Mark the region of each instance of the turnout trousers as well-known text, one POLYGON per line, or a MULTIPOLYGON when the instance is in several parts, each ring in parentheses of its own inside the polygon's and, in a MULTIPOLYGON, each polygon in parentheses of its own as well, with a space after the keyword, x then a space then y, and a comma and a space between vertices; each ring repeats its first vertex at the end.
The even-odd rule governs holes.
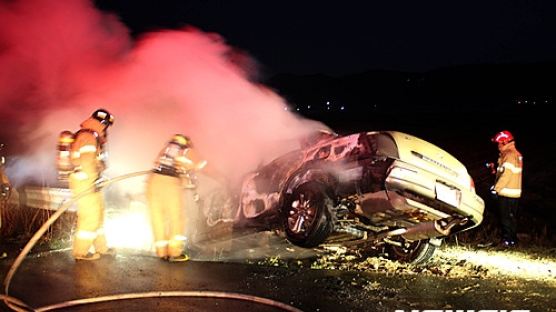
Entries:
MULTIPOLYGON (((108 249, 103 227, 104 219, 104 201, 102 193, 93 189, 93 191, 77 200, 78 211, 77 209, 77 227, 73 242, 73 255, 78 257, 87 255, 88 252, 97 253, 105 253, 108 249)), ((72 173, 69 178, 69 185, 74 196, 77 196, 83 192, 91 190, 95 180, 90 177, 84 177, 78 173, 72 173)))
POLYGON ((502 227, 502 235, 505 240, 517 241, 517 225, 516 218, 518 210, 519 202, 519 198, 511 198, 502 196, 498 196, 498 205, 500 216, 500 220, 502 227))
POLYGON ((177 257, 184 253, 186 237, 184 236, 185 224, 184 201, 181 182, 178 177, 161 174, 152 172, 148 178, 146 192, 150 215, 157 256, 161 258, 177 257))

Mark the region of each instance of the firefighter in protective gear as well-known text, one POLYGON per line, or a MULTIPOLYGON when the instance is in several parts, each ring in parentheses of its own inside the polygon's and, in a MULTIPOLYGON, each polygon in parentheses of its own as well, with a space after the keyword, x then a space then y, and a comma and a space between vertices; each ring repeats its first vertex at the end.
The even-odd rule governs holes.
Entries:
POLYGON ((71 160, 75 169, 69 176, 69 186, 75 197, 83 192, 89 192, 77 201, 78 208, 77 215, 77 225, 73 243, 73 257, 78 260, 94 260, 105 254, 113 254, 113 250, 107 247, 103 228, 104 218, 104 203, 103 194, 96 188, 95 184, 101 177, 102 172, 105 168, 104 149, 107 138, 107 128, 113 124, 114 118, 109 112, 103 109, 98 109, 80 125, 80 130, 75 133, 74 141, 71 145, 71 160))
POLYGON ((190 138, 181 134, 175 134, 159 154, 154 168, 147 179, 146 194, 150 212, 156 254, 159 258, 173 262, 186 261, 190 258, 186 254, 185 220, 183 188, 195 188, 195 172, 204 168, 208 162, 202 161, 195 155, 190 138))
MULTIPOLYGON (((10 196, 11 190, 11 185, 7 175, 5 174, 4 169, 4 165, 6 161, 4 157, 0 155, 0 229, 2 226, 2 220, 1 216, 2 214, 2 210, 6 208, 7 202, 10 196)), ((0 252, 0 259, 7 258, 7 252, 0 252)), ((0 143, 0 151, 4 145, 0 143)))
POLYGON ((522 177, 523 159, 521 153, 516 149, 513 135, 508 131, 504 130, 496 134, 491 140, 497 144, 500 153, 497 164, 495 183, 491 189, 492 193, 496 195, 498 202, 498 207, 501 220, 503 235, 503 245, 508 246, 514 246, 517 242, 516 227, 516 215, 522 191, 522 177))
MULTIPOLYGON (((6 161, 4 156, 0 156, 0 201, 4 201, 8 199, 11 191, 11 185, 7 175, 5 174, 4 169, 4 165, 6 161)), ((4 145, 0 143, 0 150, 2 149, 4 145)), ((0 226, 1 224, 1 219, 0 221, 0 226)))

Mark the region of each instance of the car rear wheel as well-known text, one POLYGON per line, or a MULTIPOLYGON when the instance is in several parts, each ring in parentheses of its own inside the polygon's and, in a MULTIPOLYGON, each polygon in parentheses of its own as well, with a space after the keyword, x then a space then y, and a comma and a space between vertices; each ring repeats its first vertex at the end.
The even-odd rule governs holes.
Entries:
POLYGON ((324 185, 314 182, 307 182, 295 188, 291 196, 286 200, 283 212, 284 227, 287 239, 294 244, 299 246, 308 248, 317 246, 325 240, 334 229, 331 211, 333 205, 332 201, 326 193, 324 185))
POLYGON ((411 263, 416 265, 420 265, 425 263, 431 259, 436 249, 436 246, 430 243, 429 240, 422 240, 410 242, 403 240, 401 237, 398 241, 402 246, 394 245, 387 245, 386 250, 389 259, 398 261, 402 262, 411 263))

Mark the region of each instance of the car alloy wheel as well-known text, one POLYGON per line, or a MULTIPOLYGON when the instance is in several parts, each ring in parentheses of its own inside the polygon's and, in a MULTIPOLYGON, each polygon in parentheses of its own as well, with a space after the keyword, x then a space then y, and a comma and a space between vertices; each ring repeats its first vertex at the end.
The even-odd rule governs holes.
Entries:
POLYGON ((288 200, 284 204, 283 215, 283 219, 286 236, 289 241, 294 244, 303 247, 314 247, 323 242, 333 230, 333 226, 332 215, 330 210, 333 205, 331 200, 325 192, 325 185, 317 182, 307 182, 295 188, 288 200))
POLYGON ((315 221, 316 213, 317 209, 315 205, 319 205, 318 204, 319 199, 315 197, 315 194, 311 192, 305 193, 298 193, 296 197, 291 203, 288 213, 287 222, 289 230, 293 233, 298 234, 307 233, 315 221))

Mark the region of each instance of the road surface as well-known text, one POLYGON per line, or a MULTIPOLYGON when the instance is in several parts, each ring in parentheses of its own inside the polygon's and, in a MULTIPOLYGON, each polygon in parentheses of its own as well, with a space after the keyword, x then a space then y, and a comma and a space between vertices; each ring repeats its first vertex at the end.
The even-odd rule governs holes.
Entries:
MULTIPOLYGON (((387 311, 421 309, 507 309, 527 309, 533 311, 556 311, 556 287, 547 281, 521 280, 502 276, 450 278, 423 274, 408 274, 404 272, 372 270, 366 272, 345 270, 315 269, 301 265, 286 267, 268 259, 299 258, 289 263, 300 263, 316 255, 315 251, 296 249, 278 236, 267 234, 247 235, 232 242, 233 252, 217 254, 213 245, 195 254, 192 261, 181 263, 169 263, 158 259, 148 252, 129 250, 119 250, 117 255, 90 262, 74 261, 68 248, 54 251, 31 251, 14 275, 8 293, 36 309, 73 300, 113 295, 176 291, 183 292, 213 292, 246 295, 269 299, 303 311, 387 311)), ((236 299, 175 297, 165 298, 150 298, 112 301, 78 306, 62 311, 284 311, 284 307, 236 299)), ((4 277, 17 255, 12 251, 6 259, 0 260, 0 268, 4 277)))

